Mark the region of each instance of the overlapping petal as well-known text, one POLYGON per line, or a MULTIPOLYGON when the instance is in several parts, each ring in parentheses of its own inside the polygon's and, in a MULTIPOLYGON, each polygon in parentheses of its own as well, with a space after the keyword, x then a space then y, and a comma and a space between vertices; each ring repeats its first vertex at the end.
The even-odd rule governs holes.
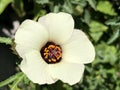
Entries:
POLYGON ((55 43, 59 44, 63 43, 70 38, 73 32, 74 26, 74 22, 72 16, 70 14, 64 13, 60 12, 62 13, 56 13, 58 14, 54 13, 50 13, 45 16, 39 18, 38 22, 45 26, 47 29, 49 33, 50 41, 57 42, 55 43))
POLYGON ((94 48, 92 44, 85 34, 80 30, 74 30, 73 34, 71 38, 68 42, 65 43, 67 44, 62 45, 63 52, 62 56, 63 55, 64 60, 65 60, 72 63, 82 63, 80 64, 84 63, 83 64, 92 62, 93 61, 95 56, 95 52, 94 48))
POLYGON ((52 65, 49 66, 51 73, 51 74, 53 78, 62 80, 62 81, 71 85, 73 85, 79 82, 82 77, 84 71, 84 67, 85 68, 83 64, 79 64, 64 62, 60 62, 60 63, 52 65))
POLYGON ((24 57, 24 54, 32 50, 40 50, 40 49, 48 40, 48 32, 46 30, 41 24, 31 20, 25 20, 20 26, 17 31, 15 35, 15 39, 16 47, 17 52, 21 55, 20 56, 24 57))
MULTIPOLYGON (((95 56, 95 52, 94 48, 92 44, 87 37, 82 31, 74 29, 74 23, 73 19, 71 15, 66 13, 61 12, 59 13, 50 13, 44 16, 39 18, 38 22, 37 22, 30 20, 25 20, 20 26, 17 31, 15 35, 15 39, 16 47, 15 47, 18 53, 23 59, 19 66, 20 66, 21 70, 27 75, 29 79, 35 83, 42 84, 51 84, 55 82, 59 79, 66 83, 68 83, 71 85, 78 83, 82 77, 84 70, 85 69, 84 64, 89 63, 93 60, 95 56), (42 57, 41 56, 41 52, 40 51, 42 48, 48 42, 52 42, 62 47, 62 58, 60 62, 59 63, 51 64, 46 63, 42 57)), ((51 57, 47 59, 45 60, 48 60, 55 57, 51 57)), ((48 54, 53 54, 51 49, 51 52, 48 54)), ((54 55, 56 50, 55 51, 54 49, 54 55)))
POLYGON ((21 70, 27 75, 27 77, 35 83, 42 84, 50 84, 55 82, 57 80, 53 80, 50 74, 49 75, 49 70, 47 62, 46 64, 45 62, 42 58, 39 52, 38 51, 34 51, 34 50, 30 52, 25 55, 26 59, 25 57, 25 60, 22 61, 20 65, 21 70))

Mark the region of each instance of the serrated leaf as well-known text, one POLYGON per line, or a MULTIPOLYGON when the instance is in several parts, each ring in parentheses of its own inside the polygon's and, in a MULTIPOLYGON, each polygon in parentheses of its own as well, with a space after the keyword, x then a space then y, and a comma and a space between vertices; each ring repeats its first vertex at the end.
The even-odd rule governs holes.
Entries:
POLYGON ((92 21, 89 26, 90 27, 90 31, 93 32, 102 32, 107 31, 108 27, 101 23, 96 21, 92 21))
POLYGON ((96 42, 100 39, 103 34, 103 32, 107 31, 108 29, 108 27, 101 23, 96 21, 91 21, 90 25, 89 23, 90 30, 90 34, 94 41, 96 42))
POLYGON ((96 33, 90 33, 90 35, 93 39, 96 43, 99 39, 100 39, 103 34, 103 32, 98 32, 96 33))
POLYGON ((105 14, 107 14, 113 16, 117 15, 117 14, 112 6, 112 3, 108 2, 110 1, 105 0, 101 0, 98 2, 97 9, 97 10, 105 14))
POLYGON ((11 38, 1 37, 0 38, 0 43, 4 43, 8 45, 8 44, 12 44, 12 39, 11 38))
POLYGON ((0 14, 2 14, 2 13, 11 2, 13 2, 13 0, 0 0, 0 14))

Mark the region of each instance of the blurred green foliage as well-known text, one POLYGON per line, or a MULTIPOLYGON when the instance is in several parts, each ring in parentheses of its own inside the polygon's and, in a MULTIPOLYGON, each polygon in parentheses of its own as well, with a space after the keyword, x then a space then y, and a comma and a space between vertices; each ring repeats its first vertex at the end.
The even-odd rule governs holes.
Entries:
POLYGON ((3 12, 9 4, 13 2, 13 0, 0 0, 0 14, 3 13, 3 12))
MULTIPOLYGON (((42 16, 50 12, 66 12, 72 14, 73 17, 75 21, 75 28, 78 28, 84 31, 88 36, 93 43, 95 47, 96 51, 96 57, 93 63, 89 64, 86 65, 86 69, 82 80, 78 84, 71 86, 67 84, 65 84, 60 81, 52 85, 44 85, 40 86, 38 85, 34 86, 34 84, 30 82, 29 82, 27 78, 22 79, 19 84, 21 84, 17 86, 19 87, 15 86, 16 90, 34 90, 38 89, 43 90, 120 90, 120 1, 118 0, 0 0, 0 14, 2 15, 7 8, 8 10, 7 6, 14 10, 14 13, 19 17, 21 21, 27 18, 33 19, 36 20, 41 16, 42 16)), ((12 85, 9 86, 11 87, 17 83, 14 84, 15 80, 12 85)), ((21 76, 17 76, 19 77, 18 80, 21 76)), ((9 10, 8 13, 9 15, 9 10)), ((2 41, 1 39, 0 42, 2 41)))

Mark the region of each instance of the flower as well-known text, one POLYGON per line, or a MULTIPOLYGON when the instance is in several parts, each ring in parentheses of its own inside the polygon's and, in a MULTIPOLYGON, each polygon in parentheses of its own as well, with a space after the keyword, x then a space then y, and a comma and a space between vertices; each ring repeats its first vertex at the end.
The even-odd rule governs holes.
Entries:
POLYGON ((73 19, 71 15, 66 13, 61 12, 59 13, 50 13, 46 15, 39 18, 38 22, 30 20, 26 20, 21 24, 16 33, 15 36, 16 49, 18 53, 23 60, 21 62, 19 66, 22 71, 26 74, 29 79, 35 83, 42 84, 50 84, 54 83, 58 80, 62 80, 62 81, 71 85, 78 83, 82 77, 85 68, 84 64, 89 63, 93 61, 95 56, 95 52, 94 48, 92 44, 87 37, 81 30, 75 29, 74 28, 74 23, 73 19))

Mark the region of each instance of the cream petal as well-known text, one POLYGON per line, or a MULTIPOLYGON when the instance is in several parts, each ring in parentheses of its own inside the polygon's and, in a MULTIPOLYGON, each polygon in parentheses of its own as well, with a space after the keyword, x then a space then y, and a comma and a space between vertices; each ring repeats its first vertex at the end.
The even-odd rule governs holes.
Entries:
POLYGON ((51 73, 51 74, 53 77, 54 78, 61 80, 66 83, 71 84, 69 85, 73 85, 77 83, 81 80, 84 70, 84 68, 85 68, 83 64, 78 64, 65 62, 61 62, 63 63, 60 63, 52 65, 49 66, 51 73))
POLYGON ((31 20, 25 20, 18 29, 15 35, 15 39, 16 47, 17 52, 23 57, 24 57, 24 54, 34 49, 36 50, 40 50, 40 49, 48 40, 48 33, 47 31, 41 24, 31 20))
POLYGON ((73 34, 71 38, 66 44, 62 45, 63 53, 62 55, 64 59, 65 60, 69 62, 76 63, 89 63, 93 61, 95 56, 95 50, 92 44, 85 34, 80 30, 74 30, 73 34))
POLYGON ((50 41, 57 42, 59 44, 63 43, 70 38, 73 32, 74 27, 74 23, 73 19, 71 15, 66 13, 61 12, 59 13, 55 14, 57 13, 50 13, 45 16, 39 18, 38 22, 39 22, 46 27, 49 33, 50 39, 50 41))
POLYGON ((42 84, 51 84, 55 82, 57 80, 53 80, 49 73, 49 70, 48 65, 41 57, 40 53, 37 51, 32 51, 30 52, 25 55, 26 57, 26 59, 22 61, 20 65, 20 69, 24 72, 29 79, 35 83, 37 83, 41 85, 42 84))

